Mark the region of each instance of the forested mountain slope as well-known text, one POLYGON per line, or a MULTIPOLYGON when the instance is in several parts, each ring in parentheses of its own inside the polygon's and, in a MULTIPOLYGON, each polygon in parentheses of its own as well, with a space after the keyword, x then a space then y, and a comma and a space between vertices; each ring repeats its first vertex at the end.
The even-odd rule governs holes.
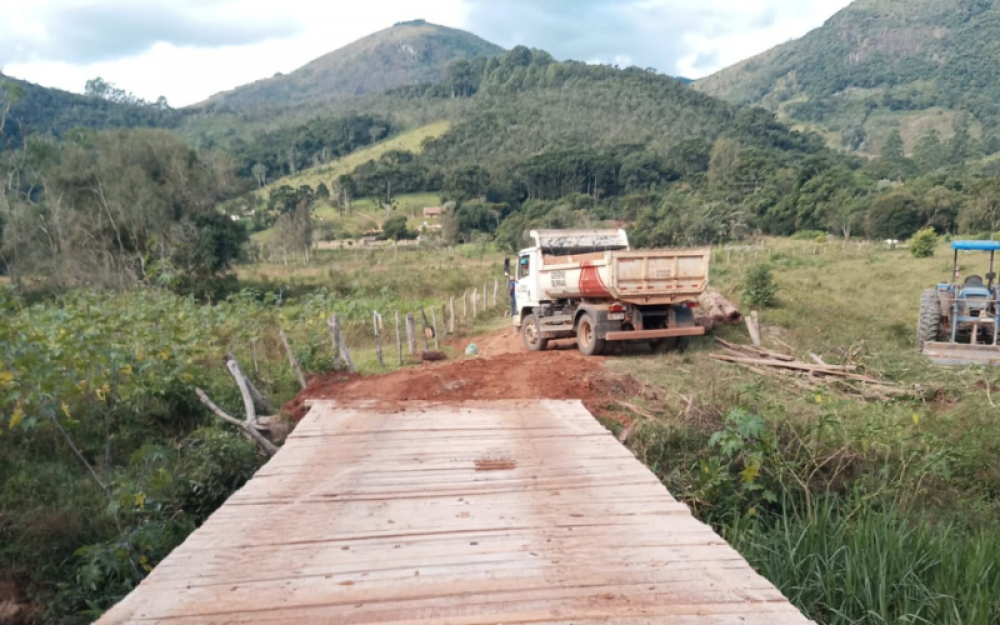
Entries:
POLYGON ((470 33, 417 20, 398 24, 388 29, 375 33, 317 59, 287 75, 279 75, 212 96, 207 103, 237 107, 297 104, 327 100, 331 98, 380 92, 393 87, 439 81, 444 75, 446 68, 452 61, 499 54, 503 49, 470 33))
POLYGON ((94 96, 86 96, 49 88, 0 74, 0 119, 3 138, 0 142, 0 150, 21 144, 24 136, 32 134, 50 134, 60 138, 70 129, 81 127, 94 129, 148 127, 175 127, 180 121, 182 114, 166 107, 161 103, 147 103, 139 101, 125 103, 94 96))
POLYGON ((900 130, 909 154, 920 138, 936 133, 947 140, 958 126, 968 127, 974 137, 983 139, 977 150, 987 154, 1000 150, 1000 85, 995 78, 1000 52, 1000 4, 991 0, 858 0, 806 36, 742 62, 695 83, 696 89, 738 104, 759 104, 780 112, 791 121, 813 125, 828 132, 832 144, 877 155, 895 128, 900 130))

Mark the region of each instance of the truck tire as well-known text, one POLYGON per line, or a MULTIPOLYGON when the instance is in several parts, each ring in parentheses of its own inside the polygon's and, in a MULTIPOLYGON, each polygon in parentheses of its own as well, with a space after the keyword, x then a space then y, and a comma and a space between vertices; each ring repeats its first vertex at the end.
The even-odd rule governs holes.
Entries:
POLYGON ((540 326, 536 314, 531 314, 524 317, 521 326, 521 334, 524 344, 528 351, 542 351, 546 349, 548 343, 548 339, 541 338, 540 326))
POLYGON ((923 349, 925 344, 929 342, 933 342, 939 339, 941 331, 941 314, 940 305, 936 289, 932 288, 924 291, 921 296, 919 317, 917 333, 917 341, 918 349, 923 349))
POLYGON ((577 339, 578 347, 581 353, 587 356, 594 356, 601 355, 604 351, 606 344, 606 340, 597 338, 596 325, 592 317, 588 312, 581 316, 577 325, 577 339))

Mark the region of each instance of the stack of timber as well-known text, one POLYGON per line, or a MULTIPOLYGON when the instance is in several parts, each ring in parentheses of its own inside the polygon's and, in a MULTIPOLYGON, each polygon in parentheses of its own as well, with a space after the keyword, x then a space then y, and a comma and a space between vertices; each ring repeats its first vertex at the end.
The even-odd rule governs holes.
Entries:
POLYGON ((858 373, 855 365, 831 365, 815 354, 810 354, 811 363, 800 361, 794 356, 758 347, 735 344, 716 338, 716 344, 722 348, 724 353, 711 354, 709 358, 735 364, 759 375, 771 378, 810 392, 824 391, 829 392, 835 391, 867 399, 884 401, 913 397, 915 393, 891 382, 858 373))

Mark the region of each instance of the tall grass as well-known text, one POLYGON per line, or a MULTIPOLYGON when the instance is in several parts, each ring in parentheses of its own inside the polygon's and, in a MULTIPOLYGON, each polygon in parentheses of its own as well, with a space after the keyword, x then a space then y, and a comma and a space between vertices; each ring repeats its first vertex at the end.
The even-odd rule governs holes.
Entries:
POLYGON ((970 528, 960 522, 933 523, 923 517, 909 518, 864 503, 852 508, 853 501, 830 497, 820 502, 812 516, 797 512, 766 520, 745 518, 724 529, 724 535, 759 572, 779 587, 791 601, 812 618, 827 625, 857 624, 922 623, 941 625, 986 625, 1000 622, 1000 535, 970 528))

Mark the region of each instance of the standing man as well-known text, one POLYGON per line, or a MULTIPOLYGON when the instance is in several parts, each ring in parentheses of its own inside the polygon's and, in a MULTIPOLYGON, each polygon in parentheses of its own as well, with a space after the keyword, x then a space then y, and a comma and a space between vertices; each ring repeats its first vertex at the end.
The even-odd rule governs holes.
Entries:
POLYGON ((509 287, 509 291, 511 311, 511 318, 515 317, 517 313, 516 296, 516 281, 512 275, 508 275, 509 287))

